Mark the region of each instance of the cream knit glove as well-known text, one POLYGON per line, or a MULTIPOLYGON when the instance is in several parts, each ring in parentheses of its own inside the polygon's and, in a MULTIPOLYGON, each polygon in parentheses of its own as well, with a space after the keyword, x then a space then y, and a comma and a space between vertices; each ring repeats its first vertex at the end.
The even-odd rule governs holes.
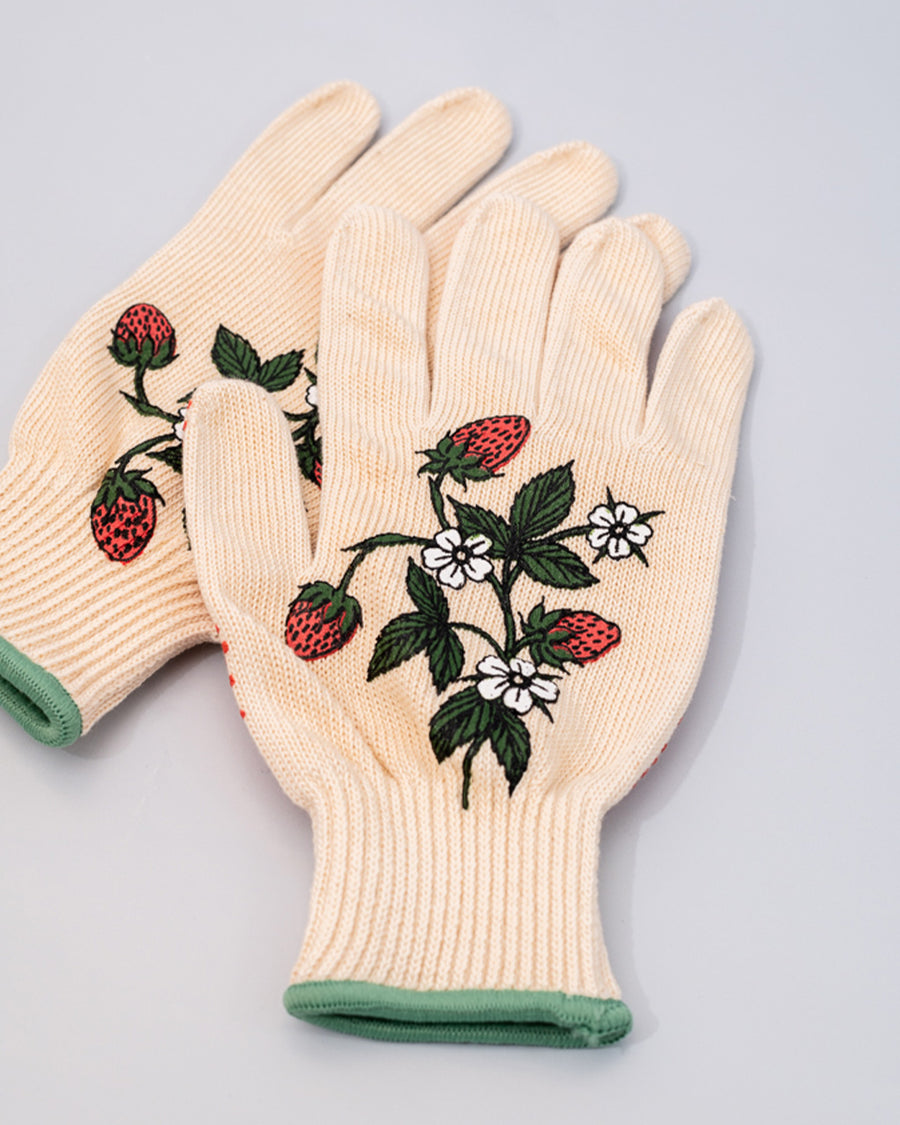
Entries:
MULTIPOLYGON (((493 97, 479 90, 458 90, 429 103, 357 161, 378 127, 378 111, 369 93, 348 82, 318 89, 275 122, 240 161, 189 226, 115 292, 99 302, 75 327, 48 365, 16 420, 8 465, 0 480, 0 702, 32 735, 53 746, 71 742, 175 653, 212 636, 210 620, 199 594, 183 522, 181 481, 183 421, 189 392, 213 374, 252 381, 275 393, 291 422, 293 448, 306 479, 304 496, 315 522, 320 471, 315 365, 321 275, 327 238, 347 206, 364 201, 394 207, 418 228, 430 228, 435 290, 440 287, 452 238, 472 204, 470 200, 433 225, 500 157, 510 136, 507 115, 493 97)), ((589 145, 571 144, 537 155, 480 190, 516 190, 549 208, 570 235, 605 211, 615 192, 615 176, 607 159, 589 145)))
POLYGON ((666 341, 648 398, 647 355, 665 293, 678 285, 688 266, 683 240, 663 220, 603 221, 579 235, 558 266, 559 232, 546 213, 521 198, 497 197, 468 220, 454 248, 440 309, 429 389, 426 322, 428 263, 425 242, 407 222, 389 211, 364 207, 347 216, 331 240, 325 267, 319 358, 325 475, 320 534, 313 553, 288 426, 274 399, 250 384, 206 383, 193 397, 185 445, 186 502, 201 589, 219 628, 241 714, 287 795, 312 813, 317 860, 310 925, 285 1000, 289 1012, 315 1023, 375 1038, 598 1046, 624 1036, 632 1021, 609 968, 596 904, 598 838, 602 814, 626 794, 664 744, 691 697, 707 645, 742 407, 753 356, 747 333, 732 309, 715 299, 681 313, 666 341))

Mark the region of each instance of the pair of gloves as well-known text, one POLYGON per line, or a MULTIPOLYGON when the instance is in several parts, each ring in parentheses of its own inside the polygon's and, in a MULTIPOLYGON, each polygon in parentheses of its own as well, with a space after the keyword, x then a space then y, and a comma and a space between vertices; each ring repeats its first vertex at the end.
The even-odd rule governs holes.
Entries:
POLYGON ((352 83, 334 83, 305 98, 262 134, 189 225, 118 290, 98 303, 65 339, 20 411, 0 485, 0 702, 37 739, 59 747, 74 740, 174 654, 202 641, 221 642, 240 713, 287 795, 311 813, 317 860, 310 925, 284 1001, 293 1015, 371 1038, 597 1046, 624 1036, 632 1021, 609 968, 596 902, 600 820, 654 761, 691 697, 709 637, 729 491, 753 349, 738 316, 719 299, 690 307, 673 323, 648 392, 647 357, 662 305, 687 276, 690 255, 678 231, 657 216, 598 221, 616 195, 615 171, 599 150, 578 142, 540 153, 467 195, 502 155, 510 137, 506 111, 484 91, 457 90, 430 103, 369 149, 379 118, 372 96, 352 83))

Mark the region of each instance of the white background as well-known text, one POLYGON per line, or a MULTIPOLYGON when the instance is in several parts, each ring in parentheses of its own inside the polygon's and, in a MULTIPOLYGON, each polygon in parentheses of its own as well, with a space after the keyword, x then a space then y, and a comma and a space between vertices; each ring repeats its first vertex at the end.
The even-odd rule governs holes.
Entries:
POLYGON ((446 87, 480 83, 504 99, 515 117, 514 159, 569 138, 586 138, 609 151, 622 175, 619 215, 658 209, 683 228, 695 251, 695 271, 674 306, 725 295, 751 326, 758 355, 744 429, 710 656, 692 707, 657 768, 607 820, 600 888, 608 948, 636 1027, 624 1044, 598 1052, 377 1044, 314 1029, 286 1016, 280 999, 303 934, 312 865, 309 821, 280 794, 238 719, 218 651, 196 651, 171 664, 69 751, 44 749, 0 716, 0 1114, 10 1123, 380 1122, 477 1123, 884 1122, 900 1119, 898 1048, 898 829, 897 648, 898 325, 897 10, 895 3, 512 0, 204 3, 55 2, 6 9, 0 88, 0 340, 0 433, 7 434, 26 391, 70 324, 185 223, 249 142, 288 104, 323 81, 350 76, 376 92, 388 127, 446 87))

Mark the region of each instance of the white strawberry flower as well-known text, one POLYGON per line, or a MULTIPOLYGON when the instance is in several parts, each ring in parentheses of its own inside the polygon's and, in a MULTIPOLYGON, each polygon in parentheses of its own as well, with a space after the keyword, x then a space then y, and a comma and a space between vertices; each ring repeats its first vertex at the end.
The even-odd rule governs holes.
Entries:
POLYGON ((463 539, 460 530, 450 527, 437 534, 431 544, 422 550, 421 557, 425 568, 436 573, 439 582, 454 589, 461 589, 468 578, 478 583, 484 580, 493 572, 493 563, 484 557, 493 544, 486 536, 479 534, 463 539))
POLYGON ((318 388, 316 383, 312 383, 308 388, 306 392, 305 399, 306 403, 311 407, 318 408, 318 388))
POLYGON ((604 552, 614 560, 622 559, 631 555, 634 546, 642 548, 653 534, 653 529, 648 523, 642 522, 643 518, 637 508, 630 504, 618 502, 613 505, 600 505, 590 512, 588 519, 594 526, 587 536, 590 547, 604 552))
POLYGON ((173 430, 175 438, 179 441, 183 443, 184 433, 184 429, 186 422, 188 407, 184 406, 179 409, 180 421, 173 424, 173 430))
POLYGON ((482 698, 490 701, 501 699, 505 706, 521 715, 527 714, 531 709, 536 698, 546 702, 554 702, 558 698, 559 690, 556 684, 550 679, 538 676, 536 667, 528 661, 516 657, 507 662, 497 656, 491 655, 482 659, 476 666, 482 677, 477 684, 477 689, 482 698))

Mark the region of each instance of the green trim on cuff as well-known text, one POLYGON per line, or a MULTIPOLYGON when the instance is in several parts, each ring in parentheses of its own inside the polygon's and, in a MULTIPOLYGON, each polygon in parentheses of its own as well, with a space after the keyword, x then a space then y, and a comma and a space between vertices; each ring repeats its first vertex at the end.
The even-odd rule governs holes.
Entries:
POLYGON ((57 679, 0 636, 0 705, 33 737, 44 744, 55 747, 67 746, 81 735, 82 721, 79 709, 70 695, 57 679))
POLYGON ((416 991, 357 981, 312 981, 290 985, 283 998, 288 1013, 314 1024, 353 1035, 375 1039, 408 1042, 450 1042, 584 1048, 601 1047, 621 1039, 632 1028, 632 1015, 623 1001, 567 995, 563 993, 500 990, 416 991))

